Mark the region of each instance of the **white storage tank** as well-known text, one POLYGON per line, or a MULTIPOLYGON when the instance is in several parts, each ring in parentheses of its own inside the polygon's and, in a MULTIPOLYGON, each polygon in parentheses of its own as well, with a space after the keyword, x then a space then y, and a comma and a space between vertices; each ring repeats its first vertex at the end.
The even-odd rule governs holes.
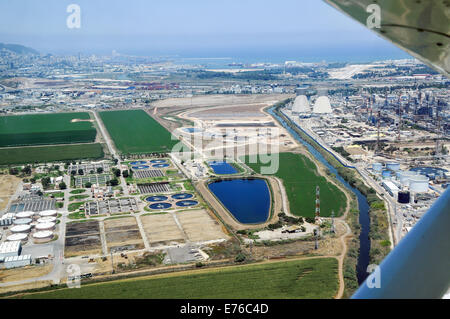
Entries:
POLYGON ((400 164, 397 162, 390 162, 386 163, 386 168, 393 171, 399 171, 400 169, 400 164))
POLYGON ((398 173, 397 171, 397 176, 400 182, 403 186, 409 186, 411 176, 412 177, 418 176, 419 175, 415 172, 411 171, 399 171, 398 173))
POLYGON ((41 243, 50 241, 53 237, 53 232, 51 231, 47 231, 40 231, 36 232, 32 235, 33 239, 36 243, 41 243))
POLYGON ((38 214, 42 217, 51 216, 55 216, 57 215, 57 211, 55 210, 46 210, 41 212, 38 214))
POLYGON ((47 222, 43 223, 38 223, 35 227, 36 230, 38 231, 49 230, 53 230, 55 227, 55 223, 53 222, 47 222))
POLYGON ((382 170, 382 163, 373 163, 372 166, 373 171, 377 173, 380 173, 382 170))
POLYGON ((429 181, 428 177, 421 175, 417 175, 417 176, 409 178, 409 183, 410 190, 417 193, 426 192, 428 191, 429 187, 429 181))
POLYGON ((54 221, 56 221, 56 217, 52 216, 45 216, 47 217, 42 217, 37 220, 38 223, 56 222, 54 221))
POLYGON ((28 211, 23 211, 25 212, 20 212, 15 215, 16 218, 29 218, 33 216, 34 214, 34 212, 28 211))
POLYGON ((33 221, 32 220, 31 218, 18 218, 20 219, 15 219, 13 223, 16 225, 20 225, 29 224, 33 221))
POLYGON ((382 177, 385 178, 391 178, 391 171, 389 170, 383 170, 382 173, 382 177))
POLYGON ((25 224, 23 225, 17 225, 10 228, 10 231, 13 233, 26 233, 30 232, 32 226, 25 224))
POLYGON ((7 237, 7 241, 17 241, 26 242, 28 238, 28 234, 24 233, 15 233, 17 234, 13 234, 7 237))

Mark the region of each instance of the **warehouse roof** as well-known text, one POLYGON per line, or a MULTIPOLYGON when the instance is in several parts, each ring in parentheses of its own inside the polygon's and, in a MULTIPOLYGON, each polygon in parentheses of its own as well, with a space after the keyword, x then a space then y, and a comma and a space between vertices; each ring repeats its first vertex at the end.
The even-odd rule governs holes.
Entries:
POLYGON ((3 254, 8 253, 15 252, 19 251, 21 244, 21 242, 19 241, 10 241, 8 242, 4 242, 0 244, 0 253, 3 254))
POLYGON ((29 255, 12 256, 6 257, 4 260, 5 263, 10 262, 21 261, 25 260, 29 260, 31 259, 31 255, 27 254, 29 255))

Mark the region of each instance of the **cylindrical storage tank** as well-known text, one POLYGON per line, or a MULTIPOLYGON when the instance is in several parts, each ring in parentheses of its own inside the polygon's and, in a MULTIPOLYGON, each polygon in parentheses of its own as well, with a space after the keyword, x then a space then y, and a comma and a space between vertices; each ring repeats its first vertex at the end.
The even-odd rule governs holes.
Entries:
POLYGON ((42 217, 37 220, 38 223, 56 222, 54 221, 56 221, 56 217, 52 216, 45 216, 47 217, 42 217))
POLYGON ((373 171, 379 173, 381 173, 382 169, 382 163, 373 163, 372 166, 373 171))
POLYGON ((398 202, 404 204, 410 203, 410 192, 408 191, 401 191, 399 192, 398 193, 398 202))
POLYGON ((400 169, 400 164, 397 162, 390 162, 386 163, 386 168, 393 171, 399 171, 400 169))
POLYGON ((57 211, 55 210, 46 210, 41 212, 38 214, 42 217, 51 216, 55 216, 57 215, 57 211))
POLYGON ((23 211, 25 212, 20 212, 15 215, 16 218, 29 218, 33 216, 34 214, 34 212, 28 211, 23 211))
POLYGON ((51 231, 40 231, 36 232, 32 235, 34 242, 38 243, 42 243, 50 241, 53 237, 53 232, 51 231))
POLYGON ((49 230, 53 230, 55 227, 55 223, 53 222, 47 222, 43 223, 38 223, 35 227, 36 230, 38 231, 49 230))
POLYGON ((12 233, 26 233, 30 232, 31 226, 29 225, 17 225, 10 228, 10 229, 12 233))
POLYGON ((428 177, 421 175, 416 175, 418 176, 411 177, 409 178, 410 184, 409 186, 411 191, 418 192, 416 193, 427 192, 428 190, 429 185, 429 181, 428 177))
POLYGON ((383 170, 382 173, 382 177, 385 178, 390 178, 391 176, 391 171, 387 170, 383 170))
POLYGON ((413 177, 419 175, 415 172, 411 171, 399 171, 401 172, 397 172, 397 176, 400 182, 403 186, 409 186, 409 181, 410 177, 413 177))
POLYGON ((32 221, 32 219, 30 218, 18 218, 20 219, 15 219, 13 223, 16 225, 30 224, 32 221))
POLYGON ((28 238, 28 234, 24 233, 15 233, 17 234, 13 234, 7 237, 7 241, 17 241, 26 242, 28 238))

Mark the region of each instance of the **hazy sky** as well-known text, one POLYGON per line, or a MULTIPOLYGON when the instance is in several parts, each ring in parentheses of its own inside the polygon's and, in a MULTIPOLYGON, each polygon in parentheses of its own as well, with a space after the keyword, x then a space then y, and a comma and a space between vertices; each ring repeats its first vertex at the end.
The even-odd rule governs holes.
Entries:
POLYGON ((400 50, 320 0, 207 0, 67 0, 0 0, 0 42, 24 44, 43 52, 58 53, 109 53, 114 49, 121 53, 147 55, 176 55, 201 57, 214 56, 248 56, 316 59, 341 60, 346 57, 354 56, 407 57, 400 50), (81 29, 69 29, 66 25, 66 20, 69 15, 66 11, 67 6, 73 2, 81 7, 81 29))

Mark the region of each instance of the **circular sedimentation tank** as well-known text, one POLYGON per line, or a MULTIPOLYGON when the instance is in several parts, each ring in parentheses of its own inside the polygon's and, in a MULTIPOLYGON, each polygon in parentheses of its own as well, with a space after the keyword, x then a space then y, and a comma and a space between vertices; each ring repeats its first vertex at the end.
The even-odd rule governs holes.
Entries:
POLYGON ((162 202, 167 200, 169 198, 166 196, 161 196, 163 195, 159 196, 158 195, 154 196, 150 196, 145 198, 145 201, 150 202, 162 202))
POLYGON ((13 233, 26 233, 30 231, 32 226, 24 224, 26 225, 17 225, 10 228, 10 231, 13 233))
POLYGON ((28 238, 28 234, 24 233, 15 233, 17 234, 13 234, 7 237, 7 241, 26 241, 28 238))
POLYGON ((168 161, 164 159, 157 159, 155 160, 150 160, 149 162, 153 164, 158 164, 165 163, 168 161))
POLYGON ((159 203, 155 203, 148 206, 150 209, 155 210, 166 209, 171 207, 173 205, 171 204, 166 202, 163 202, 159 203))
POLYGON ((54 221, 56 221, 56 217, 52 216, 45 216, 47 217, 42 217, 37 220, 38 223, 56 222, 54 221))
POLYGON ((53 233, 52 231, 44 230, 46 231, 41 231, 35 232, 32 236, 36 243, 37 242, 46 242, 50 241, 53 237, 53 233))
POLYGON ((199 128, 189 127, 185 128, 183 128, 183 131, 188 133, 192 133, 203 132, 203 129, 199 128))
POLYGON ((410 169, 410 171, 414 171, 418 174, 424 175, 428 177, 433 180, 436 178, 443 178, 447 176, 448 176, 448 170, 443 168, 437 167, 415 167, 410 169))
POLYGON ((55 210, 46 210, 41 212, 38 214, 42 217, 52 216, 56 216, 57 215, 57 211, 55 210))
POLYGON ((149 166, 147 165, 135 165, 137 166, 132 166, 132 169, 136 170, 145 169, 149 168, 149 166))
POLYGON ((53 222, 47 222, 43 223, 39 223, 35 226, 36 230, 41 231, 46 230, 50 230, 54 229, 56 224, 53 222))
POLYGON ((177 202, 176 201, 176 205, 180 207, 185 207, 194 206, 198 204, 198 202, 194 200, 182 200, 177 202))
POLYGON ((136 166, 137 164, 137 166, 142 165, 148 163, 145 161, 134 161, 129 164, 134 165, 136 166))
POLYGON ((165 163, 161 163, 163 164, 153 164, 152 167, 155 168, 162 168, 169 167, 169 164, 165 163))
POLYGON ((16 225, 20 225, 29 224, 33 221, 32 220, 31 218, 21 218, 14 220, 13 224, 14 223, 16 225))
POLYGON ((193 195, 189 193, 177 193, 179 194, 175 194, 170 197, 173 199, 188 199, 193 197, 193 195))
POLYGON ((34 215, 34 212, 30 211, 23 211, 25 212, 20 212, 15 215, 16 218, 29 218, 34 215))

